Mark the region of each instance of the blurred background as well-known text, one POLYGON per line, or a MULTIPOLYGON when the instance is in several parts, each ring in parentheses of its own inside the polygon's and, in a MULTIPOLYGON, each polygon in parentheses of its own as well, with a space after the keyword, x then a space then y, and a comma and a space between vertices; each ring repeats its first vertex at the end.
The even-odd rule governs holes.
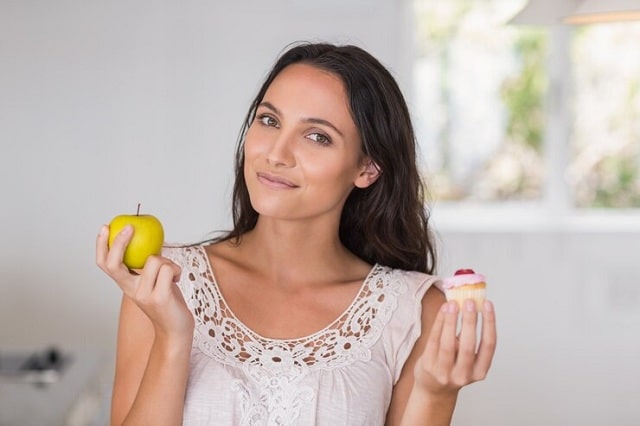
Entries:
POLYGON ((94 265, 94 240, 100 226, 117 214, 134 212, 137 204, 163 221, 168 242, 192 242, 205 239, 214 231, 228 228, 234 146, 247 107, 277 55, 291 42, 302 40, 357 44, 373 53, 393 72, 405 94, 415 122, 440 254, 439 274, 446 275, 463 266, 486 273, 499 320, 500 342, 489 379, 462 390, 453 425, 635 425, 640 413, 636 400, 640 353, 640 25, 637 15, 612 15, 616 22, 569 23, 568 16, 586 17, 586 8, 640 6, 637 1, 597 2, 570 0, 352 0, 299 1, 291 0, 219 2, 198 0, 168 1, 0 0, 0 373, 0 425, 105 425, 121 292, 94 265), (26 358, 34 366, 29 376, 15 373, 26 358))

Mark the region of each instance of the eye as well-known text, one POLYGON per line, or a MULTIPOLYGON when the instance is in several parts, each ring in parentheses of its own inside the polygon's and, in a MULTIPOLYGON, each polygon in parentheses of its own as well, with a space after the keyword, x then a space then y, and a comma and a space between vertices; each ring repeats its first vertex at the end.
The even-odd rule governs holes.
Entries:
POLYGON ((278 123, 276 119, 271 116, 266 114, 262 114, 257 117, 261 124, 268 127, 277 127, 278 123))
POLYGON ((320 133, 312 133, 307 136, 307 137, 317 143, 321 145, 327 145, 331 144, 331 140, 327 135, 320 133))

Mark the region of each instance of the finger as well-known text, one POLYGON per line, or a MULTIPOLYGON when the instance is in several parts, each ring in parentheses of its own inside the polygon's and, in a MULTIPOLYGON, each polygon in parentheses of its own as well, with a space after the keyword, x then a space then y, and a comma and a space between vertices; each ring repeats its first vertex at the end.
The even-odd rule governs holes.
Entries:
POLYGON ((152 255, 147 258, 144 266, 140 273, 138 286, 135 293, 135 298, 143 303, 147 303, 150 299, 153 292, 156 286, 160 269, 163 264, 163 259, 159 256, 152 255))
POLYGON ((447 308, 442 329, 442 334, 440 340, 440 345, 438 353, 438 363, 442 371, 451 371, 454 365, 456 356, 456 330, 459 308, 458 303, 454 301, 447 303, 447 308))
POLYGON ((106 260, 108 252, 108 241, 109 229, 107 225, 102 225, 102 226, 96 239, 96 263, 103 271, 106 264, 106 260))
POLYGON ((444 320, 448 307, 448 303, 443 303, 442 307, 440 308, 438 313, 431 328, 424 352, 426 359, 435 362, 437 359, 444 320))
POLYGON ((127 247, 133 235, 134 230, 131 225, 126 225, 115 237, 109 247, 104 270, 118 284, 125 294, 132 296, 135 291, 137 280, 129 269, 123 262, 124 254, 127 247))
POLYGON ((107 266, 110 271, 116 271, 120 269, 126 269, 123 264, 123 261, 125 250, 133 235, 134 230, 131 225, 126 225, 115 237, 109 249, 107 260, 107 266))
POLYGON ((476 336, 477 330, 477 315, 476 305, 473 300, 467 299, 463 305, 461 327, 456 365, 458 367, 463 371, 468 372, 467 375, 471 374, 473 367, 476 353, 476 344, 477 340, 476 336))
POLYGON ((496 347, 497 341, 497 335, 495 313, 493 305, 490 301, 486 300, 483 307, 482 322, 483 322, 481 339, 475 363, 474 372, 474 381, 482 380, 486 377, 492 362, 496 347))
MULTIPOLYGON (((117 260, 118 255, 121 259, 121 255, 117 254, 117 249, 115 257, 109 247, 109 234, 110 230, 108 225, 103 225, 96 239, 96 262, 99 267, 116 282, 125 294, 131 295, 132 291, 131 289, 135 287, 135 283, 131 280, 131 276, 127 271, 122 262, 117 260)), ((125 238, 125 244, 128 242, 125 238)))
POLYGON ((139 287, 137 291, 137 297, 141 299, 145 299, 168 296, 171 292, 172 287, 179 278, 181 273, 181 268, 176 264, 170 260, 161 256, 153 255, 147 258, 145 265, 141 273, 139 287))
POLYGON ((160 297, 164 299, 171 297, 174 293, 175 282, 179 279, 180 273, 180 267, 174 263, 168 260, 161 265, 158 273, 158 277, 154 291, 159 294, 160 297))

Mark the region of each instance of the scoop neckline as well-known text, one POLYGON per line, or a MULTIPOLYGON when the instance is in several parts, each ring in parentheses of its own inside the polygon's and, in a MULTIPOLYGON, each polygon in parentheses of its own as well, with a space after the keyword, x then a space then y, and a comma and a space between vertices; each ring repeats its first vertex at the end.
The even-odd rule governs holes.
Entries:
POLYGON ((335 328, 333 327, 352 311, 357 302, 361 300, 364 290, 369 287, 369 283, 377 271, 383 269, 382 265, 375 263, 370 269, 360 285, 358 290, 355 296, 347 306, 337 317, 324 327, 319 330, 304 336, 289 338, 280 338, 266 337, 255 331, 238 318, 227 302, 226 298, 219 287, 211 261, 207 253, 204 245, 199 245, 200 254, 204 257, 212 286, 229 314, 228 318, 234 321, 246 332, 259 340, 267 342, 284 343, 294 343, 307 342, 335 328))

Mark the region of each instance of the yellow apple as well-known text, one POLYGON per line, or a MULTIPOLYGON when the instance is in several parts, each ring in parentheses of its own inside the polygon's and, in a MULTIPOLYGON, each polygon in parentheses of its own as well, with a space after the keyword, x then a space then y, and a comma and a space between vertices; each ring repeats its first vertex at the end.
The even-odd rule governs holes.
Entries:
POLYGON ((108 244, 109 248, 112 246, 113 241, 120 231, 127 225, 131 225, 135 231, 124 253, 123 262, 129 269, 142 269, 149 255, 156 255, 160 254, 164 241, 164 231, 161 222, 153 215, 146 215, 139 214, 139 205, 138 212, 134 215, 125 214, 119 215, 113 218, 109 225, 110 231, 108 244))

